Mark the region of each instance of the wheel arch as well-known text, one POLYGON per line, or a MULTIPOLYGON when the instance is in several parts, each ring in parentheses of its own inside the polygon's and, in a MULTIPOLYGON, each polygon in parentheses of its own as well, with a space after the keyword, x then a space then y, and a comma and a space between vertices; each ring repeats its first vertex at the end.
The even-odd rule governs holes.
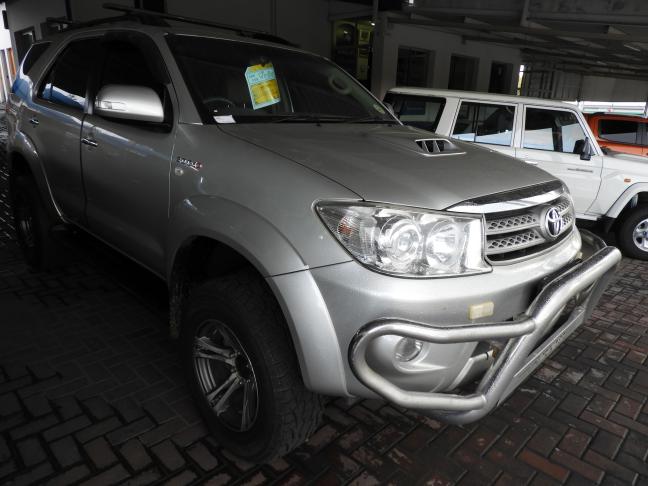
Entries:
POLYGON ((648 183, 637 183, 629 187, 617 200, 608 211, 605 215, 604 220, 604 230, 608 232, 616 229, 627 213, 639 205, 648 205, 648 183))

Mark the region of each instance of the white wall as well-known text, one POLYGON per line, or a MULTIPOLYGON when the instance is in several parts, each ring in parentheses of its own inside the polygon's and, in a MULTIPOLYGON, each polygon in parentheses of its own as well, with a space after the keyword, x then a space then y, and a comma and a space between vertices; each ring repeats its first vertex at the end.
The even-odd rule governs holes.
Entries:
POLYGON ((9 3, 7 10, 9 26, 13 37, 13 32, 34 26, 36 38, 38 39, 42 38, 42 34, 40 25, 48 17, 60 17, 66 15, 64 0, 15 0, 9 3))
POLYGON ((644 101, 648 100, 648 81, 625 79, 621 79, 593 76, 584 76, 581 92, 581 100, 633 101, 644 101))
POLYGON ((450 59, 453 54, 478 58, 478 69, 476 91, 488 91, 492 61, 513 64, 511 87, 512 93, 517 85, 517 79, 520 62, 520 54, 518 49, 514 49, 475 42, 462 42, 461 36, 454 35, 432 30, 428 28, 397 24, 387 24, 385 15, 381 15, 381 20, 380 24, 383 28, 383 35, 379 34, 376 41, 375 50, 382 62, 374 63, 374 69, 372 79, 372 90, 380 99, 387 90, 396 85, 396 73, 399 47, 409 47, 418 48, 434 52, 428 76, 428 87, 437 88, 447 88, 450 70, 450 59))

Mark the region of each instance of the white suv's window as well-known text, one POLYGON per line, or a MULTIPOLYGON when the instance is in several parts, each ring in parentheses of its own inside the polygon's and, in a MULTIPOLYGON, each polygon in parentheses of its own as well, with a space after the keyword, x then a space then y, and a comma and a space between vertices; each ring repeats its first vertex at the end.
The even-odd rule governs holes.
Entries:
POLYGON ((515 105, 509 105, 491 104, 471 102, 462 102, 452 135, 455 138, 466 141, 490 144, 510 146, 512 140, 515 109, 515 105))
POLYGON ((586 135, 575 113, 571 111, 555 110, 539 108, 527 108, 526 112, 523 144, 524 148, 570 153, 580 153, 586 135))

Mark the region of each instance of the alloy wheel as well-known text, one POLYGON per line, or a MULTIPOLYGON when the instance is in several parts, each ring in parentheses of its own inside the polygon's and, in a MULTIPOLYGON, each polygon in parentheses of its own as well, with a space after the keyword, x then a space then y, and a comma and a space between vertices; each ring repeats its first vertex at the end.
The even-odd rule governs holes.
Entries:
POLYGON ((252 428, 258 416, 259 400, 257 379, 250 358, 239 340, 228 326, 219 321, 208 321, 200 325, 194 339, 194 371, 206 400, 220 422, 226 427, 237 432, 244 432, 252 428))

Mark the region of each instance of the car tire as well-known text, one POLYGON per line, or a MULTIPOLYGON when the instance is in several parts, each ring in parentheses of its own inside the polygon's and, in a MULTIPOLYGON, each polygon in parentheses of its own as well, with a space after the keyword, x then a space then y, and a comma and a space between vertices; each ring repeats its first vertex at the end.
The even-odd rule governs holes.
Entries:
POLYGON ((35 182, 31 176, 25 175, 12 176, 11 185, 11 202, 13 214, 13 219, 17 240, 27 263, 36 270, 49 270, 57 267, 61 259, 60 247, 54 238, 52 232, 55 223, 48 214, 44 206, 35 182))
POLYGON ((264 281, 252 272, 247 271, 212 280, 198 287, 190 294, 184 307, 180 339, 182 360, 195 401, 208 427, 222 446, 241 458, 258 464, 286 454, 306 440, 317 428, 321 420, 323 406, 322 397, 306 389, 300 374, 297 359, 281 309, 264 281))
POLYGON ((629 257, 642 260, 648 260, 648 205, 640 205, 631 210, 623 219, 617 230, 617 241, 619 246, 624 254, 629 257))

